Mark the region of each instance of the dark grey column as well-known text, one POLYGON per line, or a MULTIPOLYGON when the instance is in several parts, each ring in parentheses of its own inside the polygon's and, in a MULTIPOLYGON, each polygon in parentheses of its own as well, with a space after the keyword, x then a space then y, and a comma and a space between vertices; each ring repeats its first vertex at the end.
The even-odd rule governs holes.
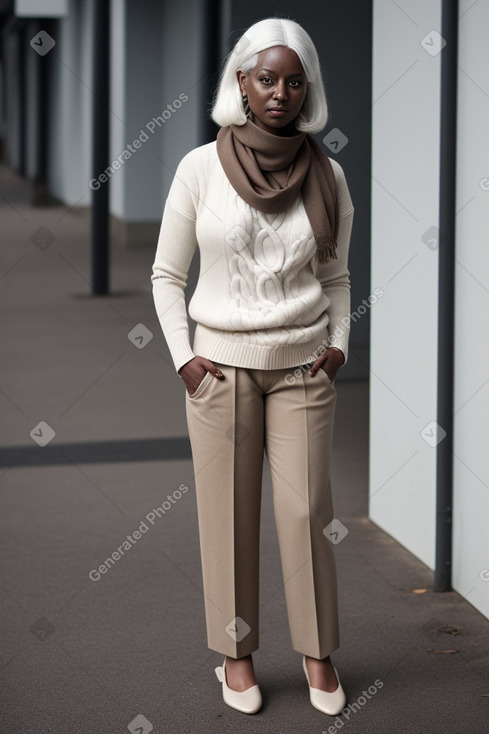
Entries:
POLYGON ((221 0, 205 0, 202 4, 203 29, 202 58, 202 67, 203 77, 201 81, 202 87, 202 106, 203 114, 200 127, 201 144, 213 141, 216 137, 218 129, 215 123, 211 120, 209 112, 216 86, 217 86, 220 68, 220 60, 222 44, 221 39, 221 0))
POLYGON ((453 440, 454 324, 454 297, 455 222, 456 202, 456 145, 458 6, 457 0, 442 0, 442 25, 441 34, 446 42, 441 54, 440 149, 440 180, 439 231, 438 361, 437 422, 446 433, 446 437, 437 444, 437 481, 436 548, 434 591, 446 591, 451 589, 452 549, 453 440))
MULTIPOLYGON (((94 179, 107 168, 109 161, 109 41, 110 2, 93 2, 93 79, 92 83, 93 95, 92 140, 92 174, 94 179)), ((109 292, 109 256, 110 252, 109 233, 109 180, 92 193, 92 261, 91 265, 92 291, 93 295, 103 295, 109 292)))

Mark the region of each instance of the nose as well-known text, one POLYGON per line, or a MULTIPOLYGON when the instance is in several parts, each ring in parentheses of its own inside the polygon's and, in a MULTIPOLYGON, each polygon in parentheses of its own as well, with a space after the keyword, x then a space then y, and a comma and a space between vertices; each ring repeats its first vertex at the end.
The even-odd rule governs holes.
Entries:
POLYGON ((287 97, 285 84, 282 82, 278 82, 274 90, 274 99, 281 100, 285 100, 287 97))

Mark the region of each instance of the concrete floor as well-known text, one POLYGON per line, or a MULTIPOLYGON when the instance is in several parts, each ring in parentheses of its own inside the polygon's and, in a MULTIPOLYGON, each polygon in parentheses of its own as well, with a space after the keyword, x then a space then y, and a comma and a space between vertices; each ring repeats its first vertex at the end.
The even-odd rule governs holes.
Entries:
POLYGON ((342 646, 332 655, 352 708, 348 717, 328 717, 311 707, 299 653, 291 649, 267 466, 264 470, 261 549, 261 641, 253 660, 265 702, 260 712, 250 717, 225 706, 213 668, 223 659, 206 645, 194 483, 185 418, 184 386, 174 371, 154 310, 149 277, 155 251, 112 248, 112 296, 92 298, 89 287, 90 256, 88 215, 60 207, 30 207, 26 183, 4 168, 0 172, 2 232, 2 337, 0 497, 2 505, 0 602, 4 619, 0 662, 1 730, 21 734, 120 734, 124 732, 269 732, 320 733, 489 732, 489 622, 456 592, 433 593, 433 572, 367 519, 368 383, 338 381, 333 478, 335 513, 350 532, 335 548, 339 575, 342 646), (190 489, 97 581, 88 576, 145 520, 147 514, 184 483, 190 489), (154 336, 141 350, 127 336, 140 323, 154 336), (460 631, 457 635, 442 630, 447 625, 460 631), (56 434, 46 446, 37 445, 51 435, 56 434))

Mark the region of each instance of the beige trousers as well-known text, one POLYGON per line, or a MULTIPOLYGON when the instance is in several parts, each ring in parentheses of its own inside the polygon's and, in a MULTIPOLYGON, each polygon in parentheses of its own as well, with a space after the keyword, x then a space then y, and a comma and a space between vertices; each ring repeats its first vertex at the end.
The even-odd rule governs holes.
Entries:
POLYGON ((259 647, 259 547, 262 471, 265 450, 269 464, 273 488, 273 506, 279 544, 289 624, 293 649, 309 656, 323 659, 339 646, 339 633, 334 546, 322 531, 333 519, 330 473, 334 415, 337 396, 335 386, 322 369, 312 378, 307 366, 274 370, 251 369, 231 366, 213 361, 226 377, 220 381, 208 371, 192 396, 186 392, 186 411, 195 478, 208 647, 231 657, 241 658, 259 647))

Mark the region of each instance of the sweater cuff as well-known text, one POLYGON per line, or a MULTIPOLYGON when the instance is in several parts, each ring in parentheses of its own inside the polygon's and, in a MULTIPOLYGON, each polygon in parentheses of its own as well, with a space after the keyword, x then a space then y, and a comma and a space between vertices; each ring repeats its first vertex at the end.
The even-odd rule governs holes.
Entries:
POLYGON ((348 339, 349 335, 347 334, 338 335, 334 333, 330 336, 328 347, 335 347, 341 350, 344 354, 345 360, 342 366, 344 366, 348 359, 348 339))
POLYGON ((196 356, 191 347, 187 335, 182 334, 179 338, 175 336, 172 340, 171 348, 170 352, 177 372, 185 364, 196 356))

